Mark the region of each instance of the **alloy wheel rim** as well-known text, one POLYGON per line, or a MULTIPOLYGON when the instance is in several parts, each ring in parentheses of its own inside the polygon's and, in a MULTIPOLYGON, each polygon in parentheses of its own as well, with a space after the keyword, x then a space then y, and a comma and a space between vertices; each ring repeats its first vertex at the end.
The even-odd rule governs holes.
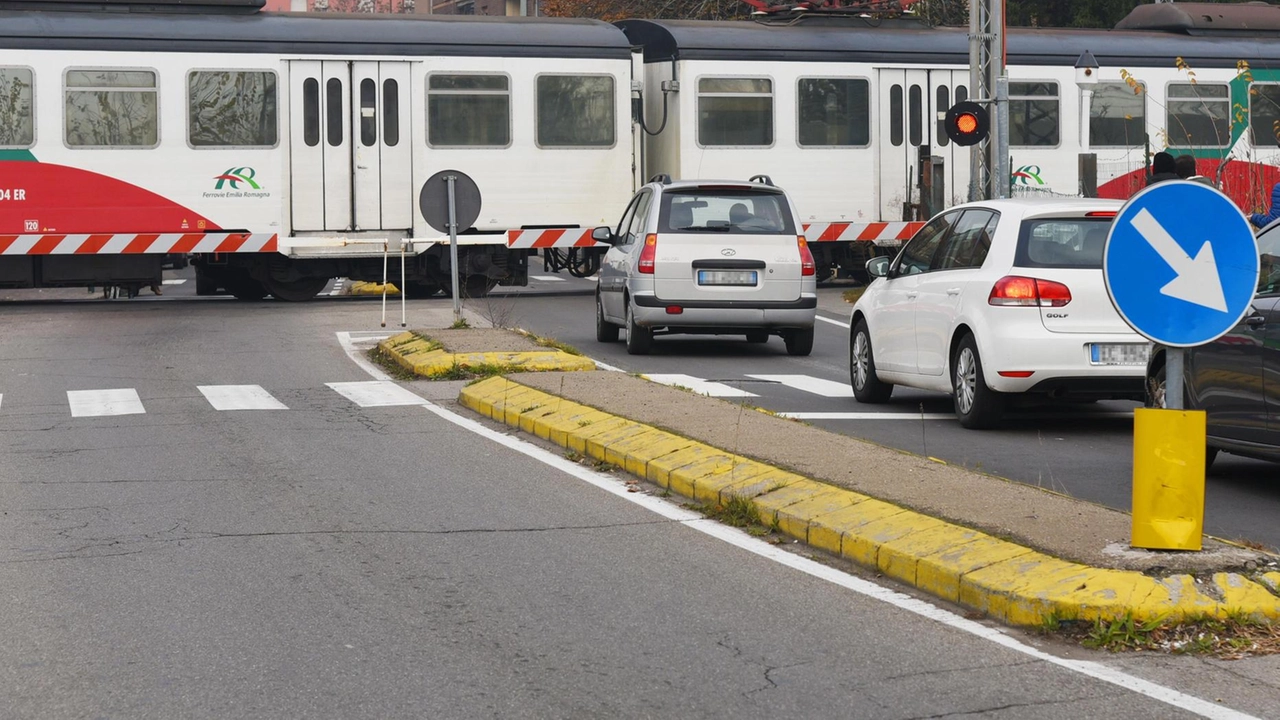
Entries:
POLYGON ((869 355, 865 333, 858 333, 855 338, 853 355, 855 383, 858 388, 864 387, 868 376, 869 355))
POLYGON ((976 373, 973 355, 969 348, 964 348, 959 355, 957 362, 955 384, 956 401, 960 411, 965 414, 971 411, 976 390, 976 373))

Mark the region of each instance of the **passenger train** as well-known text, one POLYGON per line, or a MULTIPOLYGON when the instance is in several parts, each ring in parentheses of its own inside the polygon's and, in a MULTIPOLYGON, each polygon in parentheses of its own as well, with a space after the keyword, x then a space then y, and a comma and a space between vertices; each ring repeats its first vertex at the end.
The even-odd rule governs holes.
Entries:
MULTIPOLYGON (((424 183, 439 170, 461 171, 474 179, 482 195, 479 219, 459 238, 461 289, 478 296, 497 284, 525 284, 530 257, 540 250, 594 256, 590 228, 615 222, 636 187, 652 176, 743 179, 765 174, 795 197, 822 273, 859 272, 866 257, 893 251, 929 213, 968 197, 970 150, 948 142, 939 113, 970 95, 967 28, 928 27, 916 21, 803 15, 730 22, 627 20, 615 24, 573 19, 260 12, 261 0, 0 1, 0 286, 144 285, 158 279, 165 254, 191 254, 201 293, 223 289, 243 299, 307 300, 331 278, 381 279, 386 260, 398 279, 402 257, 409 293, 430 294, 450 285, 449 253, 420 208, 424 183), (935 196, 921 196, 921 157, 928 160, 935 196)), ((1247 211, 1262 209, 1280 163, 1280 7, 1167 3, 1139 7, 1113 31, 1011 28, 1007 37, 1012 184, 1015 194, 1077 194, 1094 181, 1081 175, 1081 155, 1096 156, 1098 194, 1123 199, 1143 185, 1150 152, 1189 153, 1247 211)))

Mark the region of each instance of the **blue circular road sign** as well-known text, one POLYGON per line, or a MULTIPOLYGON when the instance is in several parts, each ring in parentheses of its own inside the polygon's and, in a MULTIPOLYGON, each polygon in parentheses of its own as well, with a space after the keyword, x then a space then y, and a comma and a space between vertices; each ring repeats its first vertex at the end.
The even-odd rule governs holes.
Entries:
POLYGON ((1258 281, 1260 260, 1252 226, 1232 201, 1216 189, 1194 181, 1167 181, 1146 188, 1131 198, 1118 212, 1106 242, 1103 261, 1104 281, 1115 308, 1134 330, 1152 341, 1174 347, 1188 347, 1209 343, 1231 330, 1248 312, 1258 281))

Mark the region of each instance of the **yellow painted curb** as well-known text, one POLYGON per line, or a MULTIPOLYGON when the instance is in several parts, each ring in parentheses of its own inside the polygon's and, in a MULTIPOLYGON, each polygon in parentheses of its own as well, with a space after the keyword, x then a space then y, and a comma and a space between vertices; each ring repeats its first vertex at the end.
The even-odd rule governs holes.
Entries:
MULTIPOLYGON (((1138 572, 1096 568, 1061 560, 976 530, 949 523, 848 490, 822 483, 698 442, 524 386, 508 378, 492 377, 463 388, 459 402, 479 413, 597 459, 608 461, 674 492, 705 502, 725 504, 732 496, 751 500, 763 523, 811 545, 832 552, 949 601, 959 603, 1013 625, 1041 625, 1051 620, 1181 619, 1207 616, 1224 617, 1242 613, 1258 619, 1280 620, 1280 572, 1265 572, 1256 580, 1238 573, 1219 573, 1204 581, 1185 574, 1155 579, 1138 572)), ((412 344, 405 338, 399 347, 404 349, 412 344)), ((404 335, 384 341, 393 345, 404 335)))
POLYGON ((423 338, 412 332, 405 332, 379 342, 379 347, 394 359, 398 365, 418 375, 429 378, 438 378, 457 369, 468 370, 481 367, 498 368, 505 372, 565 371, 595 370, 595 363, 587 358, 552 349, 541 351, 466 353, 451 353, 438 344, 423 338))
MULTIPOLYGON (((351 295, 382 295, 384 286, 380 283, 361 281, 353 281, 347 285, 347 292, 351 295)), ((399 295, 399 289, 394 285, 389 283, 385 285, 387 295, 399 295)))

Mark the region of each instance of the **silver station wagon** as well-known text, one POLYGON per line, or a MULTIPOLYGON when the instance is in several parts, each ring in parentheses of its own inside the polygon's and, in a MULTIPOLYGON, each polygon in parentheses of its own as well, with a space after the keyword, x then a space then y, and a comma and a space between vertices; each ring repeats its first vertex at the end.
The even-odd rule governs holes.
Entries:
POLYGON ((815 266, 794 207, 786 193, 763 176, 743 181, 674 181, 660 175, 635 194, 616 228, 602 227, 593 230, 593 239, 612 245, 602 262, 596 299, 597 340, 614 343, 624 327, 629 354, 648 354, 655 335, 684 333, 745 336, 748 342, 765 343, 774 335, 782 336, 789 354, 805 356, 812 351, 817 300, 815 266))

